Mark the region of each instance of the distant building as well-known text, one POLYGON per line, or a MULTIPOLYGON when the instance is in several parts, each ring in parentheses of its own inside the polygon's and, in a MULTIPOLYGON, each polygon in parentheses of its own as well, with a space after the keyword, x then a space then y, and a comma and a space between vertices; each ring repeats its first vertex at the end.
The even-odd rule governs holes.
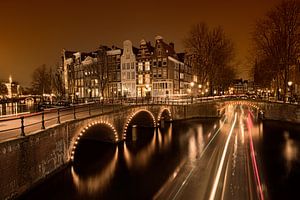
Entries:
POLYGON ((135 52, 137 55, 138 49, 133 47, 131 41, 127 40, 123 42, 123 53, 121 57, 121 74, 122 92, 122 96, 125 97, 136 97, 136 57, 135 52))
POLYGON ((248 91, 248 82, 247 80, 239 79, 235 79, 231 85, 232 90, 231 90, 233 94, 246 94, 248 91))
POLYGON ((137 71, 136 69, 137 77, 137 82, 136 87, 137 93, 137 97, 148 97, 152 96, 152 87, 153 89, 152 82, 152 57, 154 48, 155 47, 151 46, 150 42, 146 42, 143 38, 140 43, 140 47, 136 58, 137 62, 137 71))
POLYGON ((109 48, 106 46, 100 46, 96 51, 88 52, 67 51, 63 49, 62 56, 62 62, 61 73, 63 77, 63 81, 66 97, 66 99, 73 101, 86 101, 92 99, 106 98, 135 97, 170 97, 183 95, 187 95, 191 82, 198 78, 193 76, 193 68, 188 61, 187 57, 184 53, 176 54, 173 43, 166 44, 161 36, 155 37, 155 47, 152 46, 150 42, 146 42, 145 40, 141 40, 139 48, 134 48, 131 41, 127 40, 123 42, 123 49, 115 47, 109 48))
POLYGON ((174 44, 172 43, 168 44, 164 42, 162 37, 158 35, 155 39, 155 46, 153 55, 152 59, 153 63, 153 69, 152 67, 153 75, 153 97, 164 97, 173 96, 173 95, 175 91, 179 94, 179 86, 180 85, 176 84, 177 88, 175 88, 175 86, 174 79, 176 74, 177 76, 177 81, 179 78, 179 69, 178 67, 179 63, 174 48, 174 44))
POLYGON ((121 76, 121 57, 122 51, 121 49, 114 46, 113 45, 112 49, 107 51, 107 59, 108 79, 108 97, 111 98, 117 98, 122 96, 121 91, 122 91, 121 76))
POLYGON ((17 83, 12 81, 12 77, 10 75, 9 80, 9 82, 3 84, 5 84, 7 88, 7 98, 13 98, 19 96, 20 92, 20 85, 17 83))
POLYGON ((92 52, 88 53, 67 51, 63 50, 63 77, 65 89, 66 96, 68 99, 75 100, 99 97, 98 74, 97 52, 92 52))

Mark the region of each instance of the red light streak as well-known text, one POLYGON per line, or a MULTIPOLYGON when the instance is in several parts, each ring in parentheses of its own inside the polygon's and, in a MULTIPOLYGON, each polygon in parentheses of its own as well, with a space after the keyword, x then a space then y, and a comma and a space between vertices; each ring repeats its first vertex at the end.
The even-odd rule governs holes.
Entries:
POLYGON ((255 154, 253 142, 252 135, 252 130, 251 132, 252 127, 252 123, 250 115, 250 112, 248 115, 247 121, 247 125, 249 134, 250 144, 251 157, 252 163, 254 170, 254 172, 258 186, 259 192, 259 196, 261 200, 264 200, 264 198, 262 190, 261 182, 257 165, 255 154))

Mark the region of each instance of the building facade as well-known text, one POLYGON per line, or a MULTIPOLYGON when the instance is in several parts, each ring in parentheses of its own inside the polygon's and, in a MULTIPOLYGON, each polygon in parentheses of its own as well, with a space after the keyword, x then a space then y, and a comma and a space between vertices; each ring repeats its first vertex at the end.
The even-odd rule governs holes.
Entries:
POLYGON ((137 49, 133 48, 131 40, 127 40, 123 42, 123 53, 121 57, 121 78, 122 88, 121 86, 122 92, 122 97, 127 97, 131 98, 136 97, 136 56, 134 52, 135 49, 135 53, 137 49))
POLYGON ((113 48, 112 49, 107 51, 107 59, 108 79, 108 97, 111 98, 119 98, 122 96, 121 91, 122 91, 121 76, 121 60, 122 50, 113 46, 113 48))
POLYGON ((136 89, 137 97, 151 97, 152 95, 152 87, 153 89, 152 82, 152 62, 153 50, 154 50, 153 46, 151 46, 150 42, 146 42, 143 38, 140 43, 140 48, 139 48, 136 60, 137 60, 136 79, 136 89))
POLYGON ((190 91, 190 83, 194 81, 197 82, 193 73, 193 68, 188 58, 184 53, 176 54, 173 43, 167 44, 160 35, 155 38, 155 46, 152 46, 150 42, 146 42, 143 38, 140 43, 139 48, 134 48, 131 41, 127 40, 123 42, 123 50, 114 46, 111 49, 106 46, 101 46, 95 51, 89 53, 63 50, 62 55, 62 73, 66 99, 73 101, 86 101, 91 99, 108 98, 117 98, 126 97, 130 98, 139 97, 155 97, 159 98, 172 97, 187 95, 190 91))

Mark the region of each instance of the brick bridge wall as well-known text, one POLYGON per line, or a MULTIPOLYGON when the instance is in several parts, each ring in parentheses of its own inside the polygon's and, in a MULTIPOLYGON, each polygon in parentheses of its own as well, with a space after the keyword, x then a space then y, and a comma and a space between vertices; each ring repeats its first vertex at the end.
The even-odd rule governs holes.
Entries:
POLYGON ((72 150, 81 133, 87 126, 92 125, 96 122, 109 124, 116 133, 114 142, 123 141, 125 135, 126 125, 135 114, 142 110, 149 112, 156 124, 159 121, 161 113, 167 109, 171 114, 172 120, 178 120, 199 117, 214 117, 218 116, 218 107, 216 103, 203 103, 183 106, 175 105, 172 106, 168 105, 134 106, 119 111, 113 112, 109 114, 96 116, 70 121, 48 128, 45 130, 30 134, 13 140, 0 142, 0 169, 1 173, 0 190, 0 199, 12 199, 18 196, 36 184, 43 180, 68 163, 72 157, 72 150))

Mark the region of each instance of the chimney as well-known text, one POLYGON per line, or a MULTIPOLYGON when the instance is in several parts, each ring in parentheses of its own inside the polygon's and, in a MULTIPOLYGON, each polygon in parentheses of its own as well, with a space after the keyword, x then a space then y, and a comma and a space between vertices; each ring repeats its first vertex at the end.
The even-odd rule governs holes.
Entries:
POLYGON ((174 43, 172 42, 168 44, 170 45, 169 46, 174 50, 175 50, 174 47, 174 43))

